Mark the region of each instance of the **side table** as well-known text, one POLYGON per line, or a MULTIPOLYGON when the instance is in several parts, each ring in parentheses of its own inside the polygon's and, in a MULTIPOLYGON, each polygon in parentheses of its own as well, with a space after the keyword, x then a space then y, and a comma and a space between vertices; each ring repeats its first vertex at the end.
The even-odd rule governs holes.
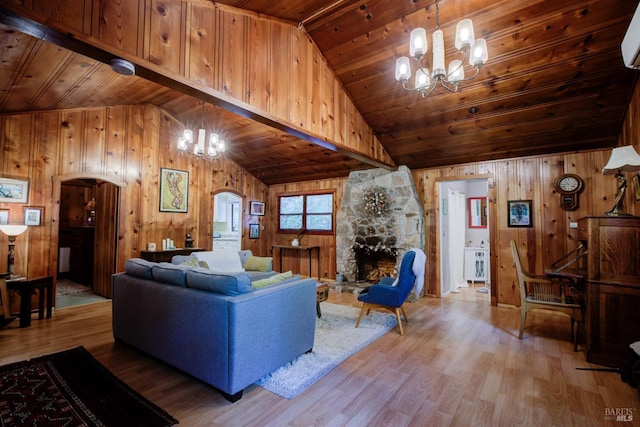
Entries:
POLYGON ((144 250, 140 251, 140 257, 148 261, 155 262, 171 262, 173 256, 178 255, 189 255, 193 252, 198 252, 206 250, 202 248, 177 248, 175 249, 162 250, 154 251, 146 251, 144 250))
POLYGON ((316 285, 317 301, 316 307, 317 311, 317 317, 321 319, 321 313, 320 302, 326 301, 328 298, 329 289, 328 285, 317 281, 316 285))
POLYGON ((6 285, 8 289, 15 290, 20 296, 20 328, 29 327, 31 323, 31 296, 37 290, 39 294, 39 304, 38 309, 39 319, 43 319, 46 307, 46 318, 52 318, 52 313, 53 301, 54 297, 53 292, 53 276, 49 276, 28 280, 24 278, 6 280, 6 285))
POLYGON ((315 249, 317 255, 318 269, 318 279, 320 279, 320 246, 301 246, 279 245, 272 245, 272 251, 275 258, 275 249, 279 249, 280 267, 280 272, 282 272, 282 251, 285 250, 302 251, 306 251, 308 255, 309 267, 309 277, 312 277, 312 253, 315 249))

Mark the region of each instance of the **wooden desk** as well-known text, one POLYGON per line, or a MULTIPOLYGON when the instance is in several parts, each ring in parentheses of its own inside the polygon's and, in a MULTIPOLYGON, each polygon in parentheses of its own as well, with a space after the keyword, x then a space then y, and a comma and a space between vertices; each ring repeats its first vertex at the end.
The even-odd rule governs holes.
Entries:
POLYGON ((17 291, 20 296, 20 328, 29 327, 31 323, 31 297, 35 290, 39 292, 39 302, 38 309, 39 319, 43 319, 46 307, 46 318, 51 318, 54 297, 53 292, 53 276, 48 276, 35 279, 28 279, 23 278, 6 280, 6 285, 8 289, 17 291))
POLYGON ((275 257, 275 249, 279 249, 280 265, 279 271, 282 272, 282 250, 307 251, 309 262, 309 277, 312 277, 312 254, 313 250, 316 250, 317 254, 318 270, 318 274, 317 278, 320 279, 320 246, 300 246, 278 245, 272 245, 272 252, 275 257))
POLYGON ((206 250, 202 248, 178 248, 174 249, 153 251, 140 251, 140 257, 148 261, 155 262, 171 262, 173 256, 178 255, 189 255, 193 252, 198 252, 206 250))

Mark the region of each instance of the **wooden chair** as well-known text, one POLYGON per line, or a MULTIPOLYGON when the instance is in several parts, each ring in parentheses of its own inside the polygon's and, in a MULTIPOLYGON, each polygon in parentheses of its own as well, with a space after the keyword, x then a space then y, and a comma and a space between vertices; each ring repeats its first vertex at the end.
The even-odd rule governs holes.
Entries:
POLYGON ((583 310, 579 302, 575 300, 572 296, 565 295, 564 283, 551 280, 542 275, 531 274, 524 269, 521 263, 516 242, 511 239, 510 244, 518 278, 521 304, 521 316, 519 334, 519 339, 522 338, 527 315, 530 310, 537 309, 543 309, 561 312, 568 315, 571 319, 571 338, 574 345, 574 351, 577 351, 577 342, 580 329, 580 324, 583 318, 582 314, 583 310), (574 332, 576 322, 578 330, 574 332))

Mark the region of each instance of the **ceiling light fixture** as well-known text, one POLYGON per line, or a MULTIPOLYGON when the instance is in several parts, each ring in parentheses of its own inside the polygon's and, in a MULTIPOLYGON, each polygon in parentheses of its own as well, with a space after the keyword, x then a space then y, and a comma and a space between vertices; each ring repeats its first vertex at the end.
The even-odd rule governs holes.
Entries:
POLYGON ((135 74, 135 65, 130 62, 120 58, 116 58, 111 60, 111 67, 113 71, 119 74, 126 76, 131 76, 135 74))
POLYGON ((202 102, 201 126, 198 132, 198 138, 196 142, 194 139, 194 132, 189 129, 185 129, 182 136, 178 139, 177 146, 181 153, 186 156, 193 156, 207 160, 213 160, 218 158, 226 151, 225 141, 221 139, 217 133, 213 133, 209 135, 208 143, 205 149, 206 132, 204 128, 204 110, 205 112, 204 102, 202 102), (191 144, 195 145, 191 149, 191 144))
POLYGON ((458 23, 456 29, 455 46, 463 55, 462 59, 457 59, 449 62, 448 73, 445 69, 444 46, 444 38, 439 22, 439 1, 435 0, 436 12, 436 29, 433 33, 433 52, 432 73, 422 64, 422 60, 428 49, 426 31, 422 28, 417 28, 411 31, 410 38, 410 55, 418 64, 413 87, 408 86, 407 82, 411 76, 411 60, 405 56, 396 59, 395 77, 402 85, 405 90, 416 91, 420 93, 423 98, 427 98, 435 89, 439 85, 451 92, 457 92, 460 82, 471 80, 477 76, 481 67, 487 62, 488 56, 486 40, 482 39, 475 39, 472 20, 464 19, 458 23), (476 70, 472 76, 465 78, 464 63, 468 55, 470 65, 476 70))

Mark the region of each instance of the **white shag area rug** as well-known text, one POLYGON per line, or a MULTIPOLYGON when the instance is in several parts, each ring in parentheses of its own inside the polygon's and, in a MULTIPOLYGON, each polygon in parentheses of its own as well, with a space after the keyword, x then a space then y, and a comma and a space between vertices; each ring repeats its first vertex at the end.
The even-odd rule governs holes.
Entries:
POLYGON ((305 390, 342 362, 370 344, 397 325, 395 315, 372 310, 368 316, 364 316, 358 329, 354 327, 360 312, 359 308, 323 302, 321 305, 322 317, 316 320, 316 327, 313 351, 302 355, 257 381, 256 384, 286 399, 292 399, 305 390))

